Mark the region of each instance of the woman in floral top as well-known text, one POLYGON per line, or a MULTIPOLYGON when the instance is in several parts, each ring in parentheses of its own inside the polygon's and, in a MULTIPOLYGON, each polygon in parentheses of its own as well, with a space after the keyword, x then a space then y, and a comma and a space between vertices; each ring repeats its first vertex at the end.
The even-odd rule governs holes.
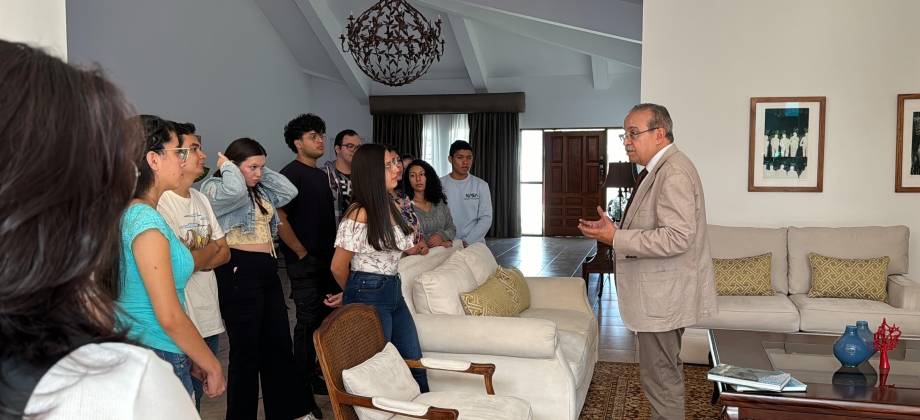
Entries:
MULTIPOLYGON (((414 247, 413 229, 406 223, 397 207, 391 200, 388 191, 394 188, 399 178, 398 157, 394 158, 387 153, 386 147, 378 144, 367 144, 361 146, 354 155, 352 176, 353 192, 352 204, 346 212, 339 226, 335 243, 336 249, 331 266, 332 274, 343 289, 342 304, 364 303, 375 307, 380 317, 385 339, 393 343, 403 358, 419 360, 422 356, 415 324, 401 292, 401 280, 397 272, 399 259, 403 251, 414 247)), ((428 392, 427 377, 423 369, 412 369, 412 373, 422 392, 428 392)))
POLYGON ((419 219, 415 211, 412 201, 407 195, 399 186, 403 178, 404 169, 402 161, 398 151, 392 146, 388 144, 383 144, 386 150, 387 160, 395 159, 398 163, 398 177, 397 184, 392 186, 387 185, 387 191, 392 201, 396 205, 405 221, 412 229, 413 247, 405 251, 408 255, 427 255, 429 248, 426 241, 424 240, 425 236, 421 228, 419 219))

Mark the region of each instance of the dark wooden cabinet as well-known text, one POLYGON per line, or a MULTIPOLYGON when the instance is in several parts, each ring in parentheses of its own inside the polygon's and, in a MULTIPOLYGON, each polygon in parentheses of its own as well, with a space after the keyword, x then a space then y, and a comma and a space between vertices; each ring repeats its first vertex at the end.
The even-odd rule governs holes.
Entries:
POLYGON ((582 276, 585 281, 587 289, 589 274, 594 273, 599 273, 598 288, 598 297, 603 293, 604 277, 605 274, 615 274, 615 260, 612 247, 604 242, 597 241, 597 253, 593 256, 586 258, 582 265, 582 276))

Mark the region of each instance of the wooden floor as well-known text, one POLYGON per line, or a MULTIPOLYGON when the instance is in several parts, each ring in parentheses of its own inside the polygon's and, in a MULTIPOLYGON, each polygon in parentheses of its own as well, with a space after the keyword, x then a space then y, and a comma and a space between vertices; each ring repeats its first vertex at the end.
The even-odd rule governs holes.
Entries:
MULTIPOLYGON (((581 263, 585 257, 594 254, 596 241, 587 239, 566 238, 524 237, 522 238, 487 238, 487 244, 499 264, 505 267, 516 266, 527 276, 542 276, 547 277, 562 276, 581 277, 581 263)), ((618 303, 612 278, 606 280, 603 297, 597 297, 598 274, 592 274, 589 280, 588 294, 589 300, 599 321, 599 359, 603 361, 626 362, 637 362, 637 341, 635 333, 624 327, 619 315, 618 303)), ((201 419, 225 419, 226 394, 213 399, 205 397, 202 401, 201 419)), ((229 342, 225 332, 220 339, 220 350, 218 356, 227 372, 229 352, 229 342)), ((317 401, 322 408, 325 420, 334 418, 327 396, 317 396, 317 401)), ((293 303, 288 299, 289 315, 292 330, 296 322, 293 303)), ((285 270, 281 269, 279 273, 287 296, 289 285, 285 270)), ((259 419, 263 419, 264 415, 260 403, 259 419)))

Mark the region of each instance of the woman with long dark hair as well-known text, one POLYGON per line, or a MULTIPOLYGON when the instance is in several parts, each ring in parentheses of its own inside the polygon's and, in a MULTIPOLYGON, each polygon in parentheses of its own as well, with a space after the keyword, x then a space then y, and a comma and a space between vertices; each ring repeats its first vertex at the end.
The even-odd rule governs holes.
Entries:
POLYGON ((387 159, 396 161, 397 165, 394 171, 398 182, 392 187, 387 184, 387 191, 391 199, 400 211, 402 217, 412 230, 413 246, 405 251, 406 254, 413 255, 427 255, 429 251, 428 246, 424 238, 424 233, 421 228, 419 219, 414 209, 412 202, 403 190, 405 186, 402 186, 404 169, 400 154, 392 145, 386 144, 382 144, 386 151, 387 159))
POLYGON ((439 177, 433 167, 423 160, 415 160, 407 165, 403 180, 407 187, 406 194, 412 201, 414 209, 420 223, 420 229, 425 235, 425 239, 429 247, 443 246, 450 247, 456 234, 456 230, 439 177))
POLYGON ((208 197, 231 252, 230 261, 216 269, 220 310, 230 342, 227 420, 257 418, 260 379, 265 419, 288 419, 301 418, 308 412, 300 394, 296 363, 293 355, 289 323, 273 242, 279 221, 276 209, 290 202, 298 192, 287 178, 265 166, 266 150, 256 141, 248 137, 232 141, 224 154, 218 153, 217 172, 202 185, 201 191, 208 197))
MULTIPOLYGON (((339 226, 335 243, 336 249, 330 270, 343 290, 342 304, 363 303, 376 307, 386 340, 393 343, 404 359, 420 359, 422 355, 414 321, 401 292, 401 282, 398 272, 398 261, 403 251, 413 247, 413 231, 403 218, 400 211, 390 198, 389 190, 395 188, 399 178, 399 158, 389 154, 385 146, 378 144, 365 144, 358 149, 353 158, 352 174, 353 192, 352 203, 339 226)), ((412 369, 412 373, 423 393, 428 391, 427 375, 423 369, 412 369)))
POLYGON ((150 350, 127 343, 122 330, 113 328, 117 323, 115 297, 119 296, 120 217, 132 199, 137 175, 134 163, 142 158, 143 129, 127 118, 135 113, 133 106, 97 66, 83 71, 28 45, 0 41, 0 155, 6 160, 0 167, 0 219, 4 228, 0 229, 0 420, 36 417, 48 419, 98 418, 197 418, 195 408, 169 364, 156 357, 150 350))

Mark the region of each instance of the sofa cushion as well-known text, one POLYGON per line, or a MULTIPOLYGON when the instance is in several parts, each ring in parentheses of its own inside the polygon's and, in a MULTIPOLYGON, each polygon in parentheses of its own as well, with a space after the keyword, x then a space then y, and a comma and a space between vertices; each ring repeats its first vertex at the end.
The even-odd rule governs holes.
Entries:
POLYGON ((761 255, 731 259, 724 259, 712 258, 716 282, 716 291, 719 296, 773 296, 776 292, 772 289, 770 273, 772 252, 761 255))
POLYGON ((468 315, 479 316, 519 317, 518 305, 508 293, 506 288, 498 278, 490 276, 487 281, 480 286, 469 292, 464 293, 460 293, 460 298, 464 312, 468 315))
MULTIPOLYGON (((521 398, 502 395, 488 395, 484 393, 476 393, 445 391, 424 393, 415 398, 412 402, 435 407, 457 409, 461 414, 459 420, 467 419, 476 420, 480 419, 499 420, 531 420, 533 415, 529 403, 521 398)), ((398 415, 392 420, 407 420, 415 418, 398 415)))
POLYGON ((520 317, 525 318, 532 318, 548 320, 555 323, 557 330, 563 330, 575 332, 584 335, 588 334, 595 319, 593 315, 573 310, 559 309, 530 308, 520 313, 520 317))
POLYGON ((558 330, 557 334, 563 354, 573 374, 575 384, 581 384, 586 370, 588 356, 587 345, 587 341, 585 336, 576 332, 563 330, 558 330))
POLYGON ((900 327, 904 336, 920 337, 920 311, 895 308, 885 303, 872 300, 858 299, 826 298, 809 298, 803 294, 789 296, 791 300, 798 308, 801 315, 800 329, 804 332, 825 333, 839 335, 843 333, 847 325, 854 325, 857 320, 868 320, 870 330, 875 331, 885 317, 889 325, 895 324, 900 327))
MULTIPOLYGON (((418 384, 414 379, 407 365, 393 344, 388 342, 383 350, 364 362, 354 367, 342 371, 342 379, 347 392, 355 395, 367 397, 385 397, 405 401, 411 401, 420 394, 420 389, 418 384)), ((376 410, 356 406, 356 411, 360 420, 385 420, 391 418, 392 414, 376 410)))
POLYGON ((498 265, 490 249, 483 243, 475 243, 464 249, 457 252, 470 268, 478 285, 481 285, 487 281, 488 277, 494 273, 498 265))
POLYGON ((433 270, 445 262, 460 248, 462 248, 461 242, 457 240, 454 247, 447 248, 443 247, 432 247, 427 255, 411 255, 404 257, 399 260, 398 271, 402 281, 402 293, 408 307, 412 313, 417 313, 414 297, 414 290, 417 277, 423 274, 433 270))
POLYGON ((505 287, 508 293, 517 306, 519 313, 531 307, 531 297, 529 287, 522 272, 518 268, 514 267, 507 269, 498 265, 495 271, 494 275, 505 287))
POLYGON ((444 263, 435 269, 423 274, 416 278, 416 282, 413 292, 416 309, 419 313, 428 314, 440 314, 465 315, 459 295, 476 289, 477 284, 470 269, 460 256, 455 253, 444 263))
POLYGON ((771 284, 774 290, 782 294, 788 294, 789 289, 787 274, 787 228, 772 229, 764 228, 732 227, 709 225, 708 229, 711 257, 721 259, 731 259, 771 253, 771 268, 770 272, 771 284))
POLYGON ((734 329, 770 332, 795 332, 799 330, 799 314, 796 307, 786 295, 777 294, 773 296, 718 296, 717 301, 719 309, 718 315, 700 320, 693 328, 734 329))
POLYGON ((789 294, 807 294, 811 287, 811 265, 809 256, 812 252, 836 258, 853 259, 862 259, 886 256, 891 258, 888 268, 888 274, 907 274, 908 264, 909 229, 905 226, 884 227, 820 228, 816 227, 802 228, 788 227, 789 273, 789 294))
POLYGON ((888 295, 886 290, 887 282, 887 268, 890 260, 888 256, 869 259, 840 259, 823 256, 812 252, 810 258, 812 266, 813 277, 812 286, 808 294, 808 298, 828 298, 868 299, 888 303, 888 295))

